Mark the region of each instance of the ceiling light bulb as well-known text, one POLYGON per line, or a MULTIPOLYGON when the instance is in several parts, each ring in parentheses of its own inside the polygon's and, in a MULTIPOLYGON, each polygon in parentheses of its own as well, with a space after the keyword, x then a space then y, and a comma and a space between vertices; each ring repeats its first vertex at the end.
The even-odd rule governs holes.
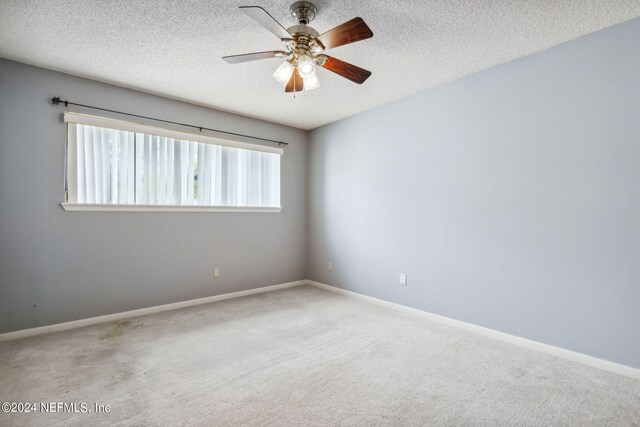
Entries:
POLYGON ((294 69, 293 65, 289 61, 284 61, 276 70, 272 76, 285 87, 290 79, 294 69))
POLYGON ((303 89, 305 91, 312 90, 317 88, 320 86, 318 77, 315 74, 310 77, 302 79, 304 84, 303 89))
POLYGON ((314 63, 312 59, 309 55, 303 54, 298 59, 297 67, 301 77, 308 78, 312 77, 315 73, 315 67, 314 63))

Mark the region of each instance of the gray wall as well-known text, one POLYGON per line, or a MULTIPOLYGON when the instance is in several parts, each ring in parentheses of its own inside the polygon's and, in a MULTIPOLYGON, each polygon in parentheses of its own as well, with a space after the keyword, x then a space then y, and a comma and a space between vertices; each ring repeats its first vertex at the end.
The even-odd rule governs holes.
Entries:
POLYGON ((306 186, 307 132, 205 108, 0 59, 0 332, 4 332, 297 280, 305 279, 306 186), (72 101, 281 140, 289 142, 282 160, 282 203, 285 209, 280 213, 135 213, 65 212, 59 205, 63 196, 64 128, 61 117, 63 109, 52 107, 48 100, 56 94, 72 101), (221 267, 221 278, 213 280, 213 266, 221 267))
POLYGON ((313 131, 311 141, 308 278, 346 289, 640 368, 640 48, 640 20, 635 20, 456 81, 313 131), (398 274, 407 273, 408 287, 399 286, 398 274), (327 261, 333 261, 334 272, 327 271, 327 261))

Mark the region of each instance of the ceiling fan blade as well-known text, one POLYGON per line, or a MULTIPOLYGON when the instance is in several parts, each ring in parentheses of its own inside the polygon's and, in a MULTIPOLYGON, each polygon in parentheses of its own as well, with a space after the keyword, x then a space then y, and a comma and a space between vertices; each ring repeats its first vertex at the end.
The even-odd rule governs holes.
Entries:
POLYGON ((266 28, 268 30, 281 39, 291 39, 291 34, 263 8, 258 6, 240 6, 240 8, 243 12, 266 28))
POLYGON ((285 92, 299 92, 303 91, 303 80, 299 73, 297 68, 295 68, 290 79, 285 88, 285 92))
POLYGON ((374 34, 361 17, 357 17, 322 34, 316 38, 327 49, 333 48, 371 38, 374 34))
POLYGON ((361 84, 371 76, 371 72, 351 64, 332 57, 327 56, 325 61, 322 67, 337 74, 358 84, 361 84))
POLYGON ((276 57, 280 55, 286 53, 281 51, 267 51, 263 52, 250 53, 246 54, 233 55, 222 57, 223 60, 230 64, 234 64, 252 61, 271 58, 276 57))

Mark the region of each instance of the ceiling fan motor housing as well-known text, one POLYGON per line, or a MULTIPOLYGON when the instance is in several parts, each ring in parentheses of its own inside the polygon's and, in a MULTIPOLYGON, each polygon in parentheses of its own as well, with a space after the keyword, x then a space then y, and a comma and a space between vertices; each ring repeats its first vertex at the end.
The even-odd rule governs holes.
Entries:
POLYGON ((320 34, 316 30, 311 27, 304 25, 295 25, 288 28, 287 30, 298 43, 302 42, 306 42, 307 44, 318 36, 320 34))
POLYGON ((290 6, 290 11, 291 17, 301 25, 308 25, 315 17, 317 13, 317 7, 313 4, 309 2, 305 1, 297 1, 290 6))
POLYGON ((316 42, 316 37, 318 37, 318 32, 311 27, 304 25, 296 25, 288 28, 287 31, 293 36, 293 41, 291 45, 291 49, 292 59, 294 63, 297 63, 298 58, 303 55, 308 55, 314 58, 316 53, 323 50, 323 47, 316 42))

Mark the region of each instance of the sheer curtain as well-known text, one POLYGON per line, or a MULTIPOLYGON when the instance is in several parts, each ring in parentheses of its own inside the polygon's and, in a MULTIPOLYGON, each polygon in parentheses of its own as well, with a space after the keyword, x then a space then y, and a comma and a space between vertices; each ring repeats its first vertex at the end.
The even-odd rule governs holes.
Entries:
POLYGON ((95 204, 181 205, 196 206, 280 207, 280 154, 272 152, 251 150, 125 130, 120 130, 68 122, 68 138, 67 177, 69 184, 69 202, 95 204))

